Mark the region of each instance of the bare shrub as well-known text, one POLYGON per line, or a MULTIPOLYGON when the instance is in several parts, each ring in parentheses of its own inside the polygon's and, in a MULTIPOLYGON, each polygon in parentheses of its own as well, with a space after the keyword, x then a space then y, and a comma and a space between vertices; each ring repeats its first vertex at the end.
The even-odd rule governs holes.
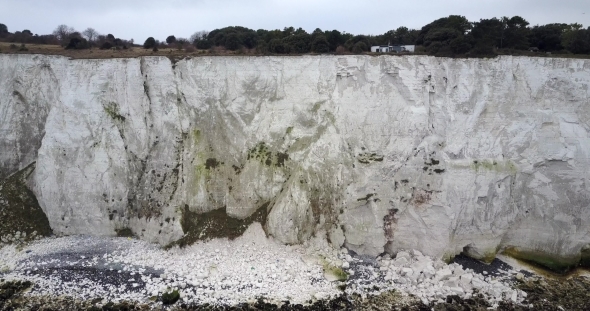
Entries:
POLYGON ((341 45, 337 47, 335 53, 341 55, 343 54, 347 54, 348 52, 348 50, 343 46, 341 45))

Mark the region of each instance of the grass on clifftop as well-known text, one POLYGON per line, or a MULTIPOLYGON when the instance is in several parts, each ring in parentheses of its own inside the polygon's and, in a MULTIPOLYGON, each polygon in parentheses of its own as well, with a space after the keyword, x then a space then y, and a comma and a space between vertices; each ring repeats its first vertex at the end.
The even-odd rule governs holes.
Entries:
MULTIPOLYGON (((24 50, 14 49, 10 49, 11 42, 0 42, 0 54, 32 54, 55 55, 63 56, 75 59, 99 59, 122 58, 132 58, 146 56, 163 56, 168 57, 174 61, 187 57, 210 56, 281 56, 320 55, 318 54, 267 54, 257 53, 256 49, 245 49, 234 51, 227 50, 218 46, 208 50, 185 51, 172 48, 161 48, 157 51, 137 46, 126 49, 114 50, 107 49, 103 50, 97 48, 80 50, 72 49, 67 50, 58 45, 30 44, 26 44, 24 50)), ((590 55, 582 54, 555 54, 537 53, 521 50, 498 50, 497 55, 475 56, 466 57, 465 55, 453 56, 455 58, 487 58, 505 55, 550 58, 590 59, 590 55)), ((411 55, 428 55, 425 53, 416 51, 416 53, 407 54, 363 53, 363 55, 369 55, 373 56, 388 55, 400 56, 411 55)), ((347 52, 342 55, 360 55, 347 52)), ((326 54, 329 55, 336 54, 341 55, 337 53, 326 54)))

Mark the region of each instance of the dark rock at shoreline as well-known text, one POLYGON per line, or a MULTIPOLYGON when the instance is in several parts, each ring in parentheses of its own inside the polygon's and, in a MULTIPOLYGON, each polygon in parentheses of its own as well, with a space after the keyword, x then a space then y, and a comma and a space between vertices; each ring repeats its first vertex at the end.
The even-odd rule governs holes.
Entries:
MULTIPOLYGON (((284 301, 281 305, 267 302, 261 299, 251 304, 240 304, 232 306, 219 306, 206 304, 200 305, 190 305, 178 303, 165 308, 161 304, 151 303, 123 302, 118 303, 104 302, 100 299, 80 301, 71 297, 59 297, 27 296, 22 293, 32 286, 30 282, 11 281, 7 282, 2 281, 0 285, 0 310, 91 310, 95 311, 102 310, 106 311, 115 310, 172 310, 176 311, 185 310, 195 311, 199 310, 218 311, 282 310, 286 311, 297 310, 301 311, 338 310, 364 310, 387 311, 392 310, 415 311, 423 311, 432 310, 439 311, 488 310, 491 306, 482 295, 477 294, 468 299, 463 299, 457 296, 448 296, 445 302, 426 305, 416 299, 408 298, 394 291, 385 292, 378 295, 363 298, 358 295, 343 295, 328 301, 317 301, 310 305, 292 304, 284 301)), ((578 276, 567 279, 530 278, 517 286, 529 295, 521 306, 508 301, 501 302, 496 309, 505 311, 512 310, 524 311, 541 310, 553 311, 568 310, 574 310, 586 311, 590 310, 590 278, 578 276)))

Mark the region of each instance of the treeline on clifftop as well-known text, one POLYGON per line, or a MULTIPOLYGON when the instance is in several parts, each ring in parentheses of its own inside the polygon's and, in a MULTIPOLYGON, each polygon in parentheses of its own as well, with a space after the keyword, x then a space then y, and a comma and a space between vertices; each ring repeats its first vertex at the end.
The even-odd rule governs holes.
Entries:
MULTIPOLYGON (((590 54, 590 27, 585 28, 580 24, 556 23, 532 26, 521 16, 484 19, 477 21, 470 21, 463 16, 452 15, 434 21, 418 29, 411 29, 402 26, 378 35, 355 35, 337 30, 326 30, 316 29, 310 33, 301 28, 287 27, 281 30, 255 30, 244 27, 234 26, 209 31, 197 31, 189 38, 178 38, 173 35, 168 36, 164 42, 151 37, 147 38, 142 47, 146 49, 173 48, 190 52, 197 50, 246 52, 260 54, 350 53, 358 54, 370 51, 372 45, 417 45, 416 53, 440 56, 492 56, 498 54, 520 54, 520 51, 531 52, 549 52, 553 54, 590 54)), ((33 35, 29 30, 17 31, 11 34, 5 24, 0 24, 0 40, 14 43, 60 44, 67 49, 86 49, 96 47, 106 49, 123 49, 134 46, 133 39, 127 40, 116 38, 111 34, 105 36, 100 34, 92 28, 79 32, 65 25, 59 25, 51 35, 33 35)))
POLYGON ((54 31, 50 34, 34 34, 28 29, 12 33, 8 31, 8 27, 4 24, 0 23, 0 42, 6 42, 13 43, 12 48, 17 49, 16 44, 20 44, 22 49, 26 44, 51 45, 60 45, 66 49, 71 49, 78 50, 94 48, 107 49, 115 48, 116 49, 126 49, 134 45, 133 39, 127 40, 117 38, 112 34, 103 35, 94 29, 90 27, 81 32, 78 31, 73 28, 63 24, 56 27, 54 31))

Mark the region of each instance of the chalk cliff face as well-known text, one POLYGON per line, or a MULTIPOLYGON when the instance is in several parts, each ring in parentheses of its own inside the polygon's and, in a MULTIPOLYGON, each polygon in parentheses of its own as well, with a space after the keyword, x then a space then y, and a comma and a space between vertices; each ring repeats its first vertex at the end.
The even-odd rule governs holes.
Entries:
MULTIPOLYGON (((129 229, 143 239, 165 244, 178 240, 191 228, 183 224, 183 217, 198 217, 223 208, 230 218, 246 219, 258 211, 266 216, 265 231, 284 243, 302 243, 312 236, 325 235, 333 244, 371 255, 413 248, 429 255, 447 257, 463 251, 477 258, 491 259, 499 249, 524 258, 536 258, 547 264, 577 262, 590 241, 590 105, 589 98, 590 62, 586 60, 514 57, 490 59, 452 59, 417 56, 200 57, 173 62, 164 57, 100 60, 71 60, 61 57, 22 55, 0 55, 0 179, 37 161, 30 183, 56 234, 115 235, 118 230, 129 229)), ((216 220, 208 216, 207 226, 216 226, 216 220)))

